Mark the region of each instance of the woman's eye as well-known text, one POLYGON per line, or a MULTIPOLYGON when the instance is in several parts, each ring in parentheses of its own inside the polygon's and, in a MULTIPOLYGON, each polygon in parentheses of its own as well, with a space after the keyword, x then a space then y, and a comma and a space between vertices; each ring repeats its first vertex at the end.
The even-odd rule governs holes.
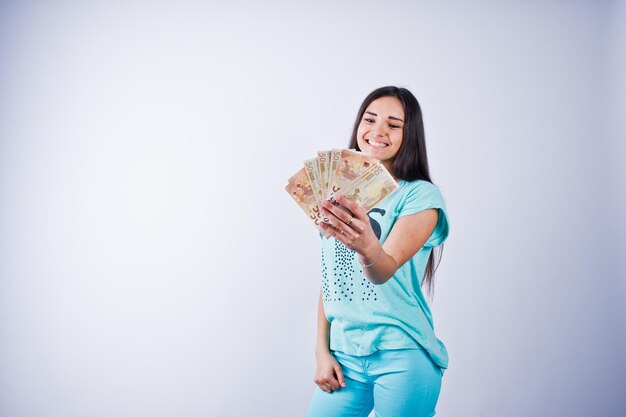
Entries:
POLYGON ((394 125, 390 124, 389 126, 394 129, 400 128, 400 126, 396 125, 394 125))
POLYGON ((365 121, 368 123, 373 123, 374 121, 373 119, 369 118, 364 118, 364 122, 365 121))

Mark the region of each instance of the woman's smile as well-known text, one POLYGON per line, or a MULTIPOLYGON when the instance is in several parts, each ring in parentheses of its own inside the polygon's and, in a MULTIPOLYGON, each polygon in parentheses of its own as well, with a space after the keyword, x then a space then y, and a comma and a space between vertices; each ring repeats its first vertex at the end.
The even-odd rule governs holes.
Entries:
POLYGON ((389 144, 384 142, 373 140, 375 139, 366 139, 366 141, 370 146, 378 148, 384 148, 389 146, 389 144))
POLYGON ((404 108, 401 102, 397 97, 385 96, 372 101, 365 111, 361 120, 359 123, 357 133, 357 141, 359 148, 363 151, 371 154, 382 162, 390 172, 393 161, 400 148, 403 139, 404 119, 404 108))

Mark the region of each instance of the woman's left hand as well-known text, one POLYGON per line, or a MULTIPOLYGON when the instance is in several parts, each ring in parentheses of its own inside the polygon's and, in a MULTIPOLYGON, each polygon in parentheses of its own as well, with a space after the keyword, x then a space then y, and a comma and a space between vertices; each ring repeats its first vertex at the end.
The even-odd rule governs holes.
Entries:
POLYGON ((328 200, 324 200, 320 205, 321 210, 323 215, 328 219, 328 223, 320 222, 321 227, 328 233, 347 247, 364 257, 371 257, 380 250, 380 244, 371 226, 370 219, 366 212, 362 209, 353 201, 342 195, 335 197, 337 206, 328 200))

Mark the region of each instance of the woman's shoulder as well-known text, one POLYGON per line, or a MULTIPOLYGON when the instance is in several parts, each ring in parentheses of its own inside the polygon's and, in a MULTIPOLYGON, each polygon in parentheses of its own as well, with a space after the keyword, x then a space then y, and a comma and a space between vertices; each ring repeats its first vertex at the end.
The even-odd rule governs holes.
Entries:
POLYGON ((442 194, 438 186, 426 180, 420 180, 408 181, 402 180, 399 185, 403 189, 408 193, 431 194, 442 194))
POLYGON ((415 180, 413 181, 403 181, 399 184, 404 203, 409 205, 413 204, 422 205, 431 205, 439 207, 445 207, 445 200, 441 192, 439 187, 431 182, 424 180, 415 180))

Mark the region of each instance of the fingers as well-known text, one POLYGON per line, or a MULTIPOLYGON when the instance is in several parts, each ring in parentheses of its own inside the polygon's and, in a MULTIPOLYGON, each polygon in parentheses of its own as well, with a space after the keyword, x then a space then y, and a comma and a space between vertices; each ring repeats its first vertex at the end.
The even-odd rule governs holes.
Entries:
POLYGON ((335 227, 325 223, 320 223, 320 227, 325 231, 332 237, 344 244, 346 247, 351 248, 356 238, 343 231, 343 229, 349 230, 350 228, 344 225, 342 228, 338 223, 335 227))
POLYGON ((319 366, 314 381, 323 391, 330 393, 346 387, 345 379, 342 370, 341 366, 335 359, 330 362, 319 366))
POLYGON ((348 209, 354 216, 360 220, 365 221, 369 221, 367 214, 356 202, 348 198, 343 195, 338 195, 335 200, 348 209))
POLYGON ((316 380, 316 385, 322 390, 328 393, 332 393, 333 391, 332 387, 328 384, 323 382, 317 382, 316 380))
POLYGON ((341 387, 345 387, 345 383, 342 385, 334 376, 330 375, 326 377, 315 378, 315 382, 322 390, 326 392, 331 393, 341 388, 341 387))
POLYGON ((325 392, 330 393, 346 387, 345 379, 340 364, 333 355, 329 353, 326 355, 320 355, 318 358, 318 362, 314 381, 319 388, 325 392))
POLYGON ((352 213, 343 210, 340 206, 336 206, 331 202, 327 200, 321 201, 321 209, 324 214, 330 213, 336 218, 347 224, 353 216, 352 213))
POLYGON ((325 388, 324 390, 328 392, 333 392, 346 387, 345 380, 341 368, 342 367, 338 364, 333 366, 332 370, 333 374, 323 379, 322 384, 325 388))
POLYGON ((324 382, 316 382, 316 383, 320 389, 328 393, 332 393, 333 391, 332 387, 328 384, 324 382))
POLYGON ((340 229, 343 233, 356 238, 363 230, 361 221, 351 214, 338 207, 333 206, 333 204, 327 201, 321 202, 321 212, 332 225, 340 229))
POLYGON ((342 388, 345 388, 346 386, 345 379, 344 377, 340 366, 337 366, 334 368, 338 383, 342 388))
POLYGON ((360 233, 364 230, 363 224, 370 224, 370 220, 366 212, 354 201, 342 195, 336 195, 338 196, 333 196, 328 200, 323 201, 320 205, 320 207, 326 216, 328 212, 330 212, 343 222, 349 225, 360 233))

